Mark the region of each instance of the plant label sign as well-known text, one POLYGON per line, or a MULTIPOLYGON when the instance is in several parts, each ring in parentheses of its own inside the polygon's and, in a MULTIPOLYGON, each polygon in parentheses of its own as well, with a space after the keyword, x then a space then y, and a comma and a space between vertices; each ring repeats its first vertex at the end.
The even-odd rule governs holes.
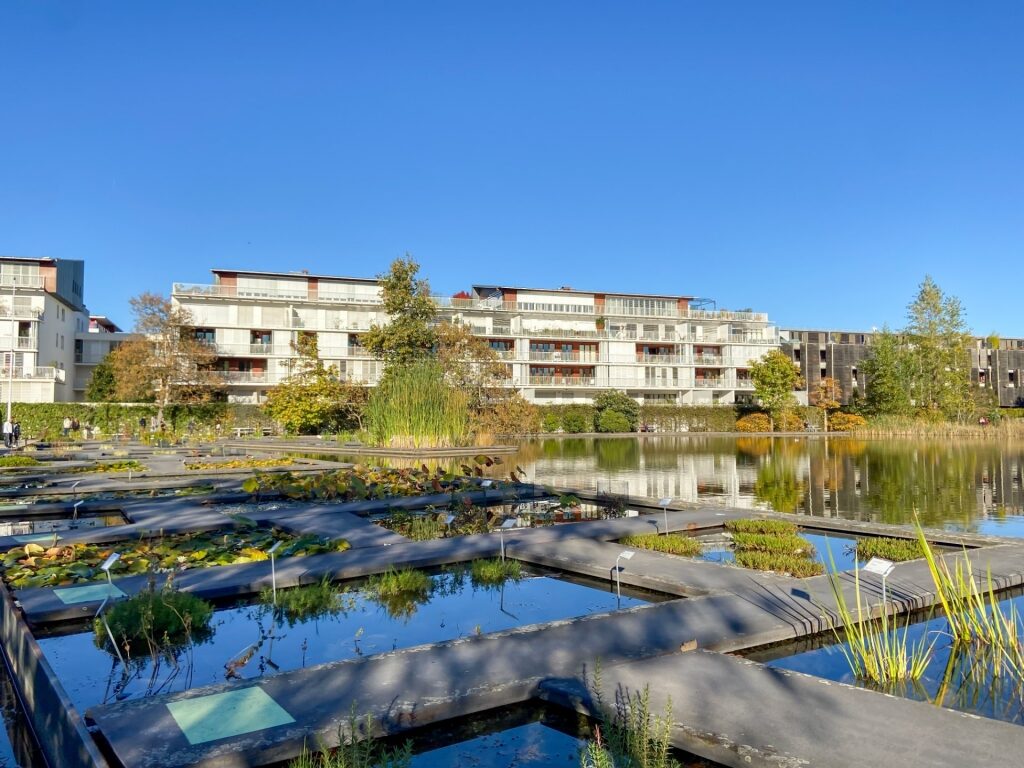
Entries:
POLYGON ((887 577, 892 572, 895 567, 895 563, 885 559, 877 557, 873 557, 863 566, 862 570, 866 572, 877 574, 883 577, 887 577))

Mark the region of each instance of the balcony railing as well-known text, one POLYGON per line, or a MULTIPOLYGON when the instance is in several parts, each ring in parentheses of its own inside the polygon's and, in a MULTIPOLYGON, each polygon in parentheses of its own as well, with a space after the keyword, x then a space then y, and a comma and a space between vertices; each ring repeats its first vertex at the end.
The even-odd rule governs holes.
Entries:
POLYGON ((533 351, 529 352, 529 360, 545 362, 549 361, 558 362, 575 362, 594 363, 599 362, 599 354, 595 352, 569 352, 557 351, 533 351))
POLYGON ((553 376, 529 376, 528 383, 532 386, 565 386, 569 387, 588 386, 594 386, 596 382, 595 377, 575 377, 553 376))
POLYGON ((720 355, 697 354, 693 356, 694 364, 701 365, 722 366, 727 364, 724 357, 720 355))
POLYGON ((725 379, 721 378, 697 378, 694 383, 694 388, 726 388, 725 379))
POLYGON ((38 319, 43 313, 43 309, 18 304, 14 305, 13 312, 9 301, 5 302, 0 302, 0 318, 27 319, 38 319))
POLYGON ((8 274, 4 274, 0 276, 0 288, 5 289, 15 288, 19 290, 22 289, 41 289, 45 287, 45 281, 42 276, 28 277, 14 277, 8 274))
POLYGON ((172 291, 172 295, 218 298, 263 299, 278 301, 290 301, 376 305, 382 304, 380 297, 354 293, 312 291, 300 288, 243 287, 229 285, 174 283, 172 291))
MULTIPOLYGON (((52 366, 19 368, 16 365, 13 371, 13 376, 15 380, 33 379, 43 379, 61 382, 65 381, 66 373, 64 370, 52 366)), ((6 367, 0 368, 0 380, 7 380, 11 375, 10 367, 6 367)))
POLYGON ((636 355, 635 362, 651 365, 662 365, 687 364, 691 361, 687 355, 661 354, 656 355, 640 353, 636 355))
POLYGON ((273 351, 273 343, 250 343, 249 348, 249 354, 256 355, 270 355, 273 351))

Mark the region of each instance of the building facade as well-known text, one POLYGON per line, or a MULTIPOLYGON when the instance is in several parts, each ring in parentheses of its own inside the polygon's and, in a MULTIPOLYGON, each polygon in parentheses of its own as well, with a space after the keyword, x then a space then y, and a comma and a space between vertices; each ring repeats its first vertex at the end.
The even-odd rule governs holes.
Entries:
POLYGON ((131 335, 122 331, 115 323, 105 316, 97 315, 89 315, 87 329, 75 334, 75 357, 74 392, 76 400, 82 401, 86 399, 85 392, 96 366, 125 339, 131 335))
POLYGON ((72 383, 74 375, 76 334, 88 328, 88 316, 83 302, 84 282, 84 262, 79 260, 18 257, 0 257, 0 352, 3 356, 3 366, 0 372, 0 401, 31 402, 67 402, 75 399, 72 383))
MULTIPOLYGON (((764 313, 704 309, 690 296, 578 291, 571 288, 539 289, 479 284, 452 297, 435 297, 441 318, 462 323, 487 342, 508 365, 507 385, 519 389, 528 400, 541 404, 590 402, 597 393, 614 387, 643 402, 726 405, 752 397, 749 363, 779 344, 777 331, 764 313)), ((316 334, 320 358, 337 367, 347 379, 372 385, 379 380, 382 365, 362 347, 360 337, 371 325, 386 323, 377 279, 215 269, 209 285, 174 284, 171 299, 193 315, 197 336, 214 344, 231 401, 259 403, 270 389, 285 378, 299 334, 316 334)))

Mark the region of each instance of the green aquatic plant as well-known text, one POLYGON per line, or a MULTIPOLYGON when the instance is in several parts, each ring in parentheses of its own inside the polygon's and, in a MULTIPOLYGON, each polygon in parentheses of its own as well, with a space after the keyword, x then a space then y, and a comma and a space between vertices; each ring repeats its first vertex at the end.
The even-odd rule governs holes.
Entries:
POLYGON ((195 595, 174 589, 170 582, 158 591, 152 581, 147 590, 113 604, 105 613, 106 627, 100 618, 94 619, 94 641, 97 647, 114 653, 111 635, 125 656, 131 657, 134 650, 141 646, 151 656, 185 645, 204 641, 212 635, 210 624, 213 614, 213 606, 195 595))
POLYGON ((371 393, 364 410, 364 420, 372 440, 379 446, 406 448, 447 447, 467 444, 471 435, 468 394, 449 383, 441 366, 433 361, 419 361, 390 369, 371 393))
POLYGON ((217 531, 153 536, 101 544, 75 542, 47 547, 33 542, 10 549, 2 556, 3 579, 15 589, 59 586, 106 579, 106 574, 98 568, 111 554, 117 553, 121 557, 110 569, 111 576, 144 574, 150 572, 173 572, 195 568, 246 563, 268 559, 267 550, 278 541, 283 543, 275 555, 279 558, 348 550, 350 544, 344 539, 332 540, 309 534, 297 536, 278 529, 259 528, 252 525, 241 525, 234 529, 217 531))
POLYGON ((264 587, 259 594, 259 602, 272 610, 276 616, 285 620, 291 625, 300 622, 336 615, 352 609, 355 605, 355 599, 333 584, 327 576, 317 583, 286 589, 279 589, 276 594, 276 599, 272 588, 264 587))
MULTIPOLYGON (((910 643, 909 636, 911 619, 908 614, 901 625, 883 605, 880 617, 874 619, 873 610, 860 589, 859 569, 853 571, 854 585, 854 600, 852 610, 847 602, 840 575, 832 572, 829 578, 841 630, 833 620, 831 612, 825 611, 831 623, 833 632, 840 642, 840 649, 855 676, 859 679, 886 686, 907 681, 916 681, 922 677, 930 660, 936 639, 928 643, 925 635, 917 643, 910 643)), ((834 571, 835 567, 830 549, 828 554, 834 571)))
POLYGON ((105 473, 126 472, 130 471, 135 472, 144 472, 149 468, 135 459, 112 462, 100 462, 86 466, 71 468, 69 472, 78 474, 89 473, 105 473))
POLYGON ((734 533, 732 538, 737 551, 751 551, 789 555, 811 558, 815 556, 815 550, 812 544, 798 535, 794 534, 734 533))
POLYGON ((737 533, 753 533, 782 535, 787 534, 796 534, 798 530, 797 526, 793 523, 786 521, 763 518, 746 518, 742 519, 729 520, 724 523, 725 529, 737 533))
POLYGON ((433 581, 430 575, 418 569, 406 568, 396 569, 392 567, 383 573, 374 575, 369 578, 364 589, 367 597, 382 606, 392 618, 407 618, 414 614, 418 607, 429 600, 433 590, 433 581))
POLYGON ((292 465, 298 463, 294 458, 273 458, 259 459, 251 457, 245 458, 215 461, 195 461, 186 463, 185 468, 190 471, 252 469, 272 468, 292 465))
POLYGON ((629 535, 619 540, 619 543, 625 546, 650 550, 684 556, 699 556, 703 550, 700 542, 692 537, 676 533, 662 534, 643 534, 629 535))
POLYGON ((654 715, 651 710, 649 685, 634 694, 623 692, 617 693, 614 708, 605 703, 601 689, 601 665, 596 663, 593 679, 587 681, 597 712, 598 725, 595 729, 595 739, 580 750, 580 768, 681 768, 680 763, 671 755, 671 730, 673 721, 671 697, 667 699, 663 715, 654 715))
POLYGON ((355 714, 355 704, 348 718, 347 727, 339 727, 337 737, 339 746, 335 748, 324 746, 315 751, 311 751, 304 745, 301 754, 288 764, 288 768, 410 768, 412 761, 412 744, 408 741, 398 747, 390 748, 372 737, 374 726, 372 716, 366 715, 361 722, 355 714))
POLYGON ((817 560, 804 556, 773 552, 739 550, 735 552, 736 565, 754 570, 769 571, 801 578, 818 575, 825 573, 824 565, 817 560))
POLYGON ((472 584, 477 587, 488 587, 499 586, 508 581, 518 581, 524 578, 521 561, 510 559, 493 558, 473 560, 470 564, 470 579, 472 584))
POLYGON ((43 463, 31 456, 17 455, 7 455, 0 458, 0 468, 23 467, 34 467, 39 466, 43 463))
POLYGON ((860 560, 870 560, 873 556, 896 562, 908 561, 925 557, 925 552, 918 540, 888 537, 868 537, 857 540, 855 550, 856 557, 860 560))

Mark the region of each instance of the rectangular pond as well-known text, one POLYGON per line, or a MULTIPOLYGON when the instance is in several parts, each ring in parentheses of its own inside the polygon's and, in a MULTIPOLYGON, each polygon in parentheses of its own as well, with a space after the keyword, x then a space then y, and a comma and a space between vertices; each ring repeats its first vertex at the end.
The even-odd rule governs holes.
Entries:
POLYGON ((97 704, 272 674, 319 664, 535 624, 639 606, 664 596, 624 591, 620 601, 607 583, 583 583, 536 571, 523 571, 522 578, 488 586, 476 581, 467 567, 454 567, 429 577, 425 590, 390 598, 377 597, 365 584, 344 591, 328 611, 311 611, 309 618, 292 618, 264 603, 237 605, 215 611, 208 636, 196 636, 194 645, 184 644, 154 653, 137 643, 124 664, 108 649, 105 636, 95 634, 91 625, 60 636, 40 637, 40 644, 75 705, 82 711, 97 704))
MULTIPOLYGON (((923 639, 928 643, 935 641, 934 649, 923 677, 917 681, 881 686, 858 680, 853 674, 843 652, 843 645, 830 635, 745 653, 746 657, 777 668, 805 673, 831 680, 907 698, 923 701, 970 714, 1024 725, 1024 669, 1014 674, 1004 669, 1001 675, 992 674, 996 668, 990 654, 980 654, 955 646, 951 643, 945 618, 924 616, 911 623, 907 644, 913 645, 923 639)), ((1018 631, 1024 631, 1020 611, 1024 610, 1024 595, 1001 600, 999 604, 1003 612, 1017 611, 1018 631)))

